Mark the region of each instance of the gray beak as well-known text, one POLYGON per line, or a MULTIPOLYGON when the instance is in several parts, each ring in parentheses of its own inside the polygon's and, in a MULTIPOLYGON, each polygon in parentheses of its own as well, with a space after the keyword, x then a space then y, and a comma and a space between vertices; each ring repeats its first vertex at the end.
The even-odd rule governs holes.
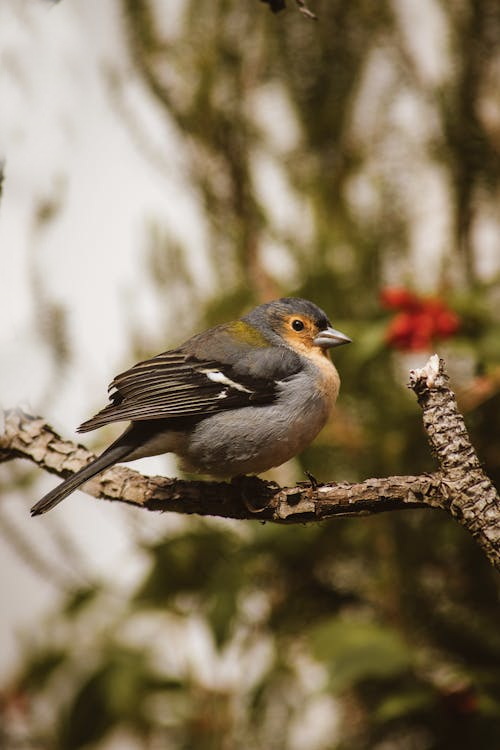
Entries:
POLYGON ((320 332, 314 340, 314 344, 324 349, 326 349, 345 344, 351 343, 351 339, 347 336, 339 331, 329 327, 320 332))

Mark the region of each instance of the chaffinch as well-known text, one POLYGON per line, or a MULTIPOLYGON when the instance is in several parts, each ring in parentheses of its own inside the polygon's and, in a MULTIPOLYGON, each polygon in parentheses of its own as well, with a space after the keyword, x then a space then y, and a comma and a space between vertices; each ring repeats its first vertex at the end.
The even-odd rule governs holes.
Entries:
POLYGON ((327 421, 337 397, 340 383, 338 374, 327 353, 330 348, 351 342, 347 336, 333 328, 324 312, 310 301, 298 298, 283 298, 259 306, 238 320, 214 327, 191 338, 179 347, 139 363, 115 378, 109 387, 111 403, 79 427, 79 432, 86 432, 112 422, 127 421, 132 422, 122 435, 98 457, 59 485, 32 507, 32 515, 41 514, 51 509, 84 482, 116 463, 169 452, 176 453, 186 470, 221 477, 260 473, 283 463, 304 449, 315 437, 327 421))

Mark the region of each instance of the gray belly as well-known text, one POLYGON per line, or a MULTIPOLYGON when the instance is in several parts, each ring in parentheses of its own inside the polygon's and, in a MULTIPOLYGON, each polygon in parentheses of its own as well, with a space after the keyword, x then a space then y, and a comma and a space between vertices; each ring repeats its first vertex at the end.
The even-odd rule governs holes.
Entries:
POLYGON ((250 407, 220 413, 210 417, 198 424, 192 433, 180 442, 175 452, 181 457, 183 469, 218 476, 235 476, 239 474, 260 473, 283 463, 302 451, 315 437, 327 421, 332 404, 316 396, 304 399, 302 394, 296 405, 287 397, 286 406, 278 402, 272 406, 250 407))

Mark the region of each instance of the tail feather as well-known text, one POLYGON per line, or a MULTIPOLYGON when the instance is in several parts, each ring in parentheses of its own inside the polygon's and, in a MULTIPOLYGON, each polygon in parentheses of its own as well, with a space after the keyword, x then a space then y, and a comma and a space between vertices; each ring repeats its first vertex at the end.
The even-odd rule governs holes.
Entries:
POLYGON ((93 461, 78 471, 48 493, 31 508, 31 515, 34 516, 43 514, 53 508, 81 485, 102 471, 126 457, 132 450, 131 445, 126 443, 116 444, 112 445, 93 461))

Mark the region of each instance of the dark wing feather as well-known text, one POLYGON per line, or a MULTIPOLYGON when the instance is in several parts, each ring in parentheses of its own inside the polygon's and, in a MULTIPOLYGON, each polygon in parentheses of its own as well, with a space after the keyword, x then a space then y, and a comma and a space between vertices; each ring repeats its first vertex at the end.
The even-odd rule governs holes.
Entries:
POLYGON ((115 421, 134 421, 190 417, 201 418, 220 411, 254 405, 270 403, 275 399, 277 391, 277 377, 290 373, 290 368, 284 370, 283 352, 276 359, 276 367, 270 367, 269 348, 263 348, 262 355, 266 361, 266 371, 271 375, 265 378, 256 377, 242 365, 245 356, 243 352, 237 363, 199 360, 181 349, 170 351, 138 364, 116 377, 109 387, 111 404, 80 426, 79 431, 86 432, 115 421))

